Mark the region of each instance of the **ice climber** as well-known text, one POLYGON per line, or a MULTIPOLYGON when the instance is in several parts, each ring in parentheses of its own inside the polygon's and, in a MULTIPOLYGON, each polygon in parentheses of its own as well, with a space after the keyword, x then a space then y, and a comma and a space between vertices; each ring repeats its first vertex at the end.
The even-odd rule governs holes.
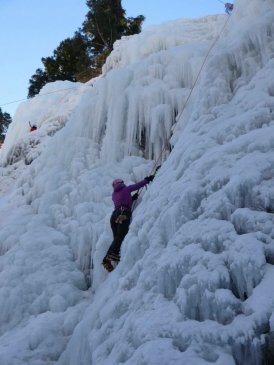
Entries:
POLYGON ((225 3, 225 12, 229 15, 230 15, 233 9, 234 5, 230 3, 225 3))
POLYGON ((111 261, 118 263, 120 259, 120 248, 123 240, 128 232, 132 213, 132 202, 138 198, 138 193, 135 193, 132 197, 131 193, 138 190, 148 184, 154 179, 154 175, 151 175, 144 178, 145 179, 133 185, 126 186, 122 179, 115 179, 112 183, 113 190, 112 197, 113 202, 115 208, 111 216, 110 222, 113 234, 113 240, 102 263, 106 270, 110 272, 115 268, 112 265, 111 261))
POLYGON ((36 125, 32 125, 29 121, 30 128, 30 132, 36 131, 37 130, 37 126, 36 125))

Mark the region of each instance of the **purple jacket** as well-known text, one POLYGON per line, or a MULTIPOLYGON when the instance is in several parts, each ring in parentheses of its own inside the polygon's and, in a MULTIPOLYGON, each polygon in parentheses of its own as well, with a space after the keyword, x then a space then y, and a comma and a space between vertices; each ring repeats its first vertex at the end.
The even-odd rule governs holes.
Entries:
POLYGON ((112 195, 112 199, 114 203, 115 209, 121 207, 121 206, 130 208, 131 209, 132 205, 132 201, 131 192, 135 191, 141 188, 149 183, 145 180, 143 180, 139 182, 138 183, 127 186, 124 183, 120 183, 115 186, 112 195))

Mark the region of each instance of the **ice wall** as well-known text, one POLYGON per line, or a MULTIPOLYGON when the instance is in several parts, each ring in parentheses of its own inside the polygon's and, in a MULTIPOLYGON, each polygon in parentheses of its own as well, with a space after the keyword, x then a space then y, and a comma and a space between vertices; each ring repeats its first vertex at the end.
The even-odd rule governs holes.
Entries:
MULTIPOLYGON (((273 113, 274 101, 273 88, 274 84, 273 61, 274 8, 272 1, 238 1, 225 33, 222 37, 209 60, 187 109, 180 119, 173 138, 175 147, 137 210, 129 233, 123 245, 122 262, 96 293, 82 323, 78 326, 58 364, 180 364, 238 364, 245 365, 271 363, 271 335, 273 323, 272 311, 274 300, 270 283, 274 275, 273 264, 274 242, 273 219, 274 205, 273 192, 274 166, 273 113)), ((122 62, 118 51, 117 63, 122 62)))
POLYGON ((115 49, 107 61, 103 76, 85 86, 69 83, 54 83, 47 86, 39 93, 46 96, 40 96, 21 105, 11 126, 2 153, 2 160, 6 162, 13 159, 15 153, 14 148, 15 144, 30 143, 27 138, 29 129, 28 121, 33 120, 38 124, 39 128, 43 125, 48 126, 50 120, 58 118, 66 121, 78 102, 78 112, 71 118, 75 120, 74 136, 85 136, 101 145, 100 157, 108 161, 115 161, 129 155, 139 155, 150 159, 158 156, 163 145, 168 143, 172 127, 183 103, 182 102, 187 96, 200 66, 205 52, 218 32, 223 22, 224 16, 211 16, 194 21, 186 20, 180 20, 166 24, 164 30, 159 26, 154 26, 139 36, 125 37, 115 45, 115 49), (82 94, 85 94, 80 103, 78 101, 82 94), (194 25, 195 31, 189 32, 194 25))
MULTIPOLYGON (((14 117, 13 121, 9 126, 4 145, 0 151, 0 163, 3 165, 12 164, 21 159, 25 158, 29 152, 33 152, 31 147, 39 145, 42 140, 45 144, 46 137, 54 135, 57 131, 63 128, 69 118, 77 105, 82 94, 90 87, 89 82, 85 85, 78 83, 73 83, 69 81, 57 81, 59 82, 50 83, 44 86, 38 95, 19 105, 14 117), (36 132, 30 134, 30 125, 34 125, 38 128, 36 132)), ((34 160, 37 156, 33 156, 34 160)))
POLYGON ((141 34, 118 42, 104 69, 104 75, 85 89, 65 126, 48 141, 41 154, 26 169, 12 195, 0 201, 1 218, 0 227, 1 254, 0 261, 1 312, 0 362, 7 364, 49 365, 164 364, 260 365, 265 360, 264 349, 270 352, 274 297, 272 293, 274 246, 273 218, 274 206, 273 188, 273 118, 274 96, 273 55, 274 12, 272 0, 254 1, 239 0, 225 30, 210 57, 186 109, 180 113, 206 53, 228 17, 223 16, 173 22, 152 28, 141 34), (111 241, 109 222, 112 206, 110 196, 111 180, 120 176, 128 182, 137 181, 150 172, 153 165, 151 158, 157 158, 163 146, 167 147, 166 160, 152 185, 143 192, 127 237, 123 244, 121 264, 109 275, 105 273, 100 263, 111 241), (172 142, 174 146, 170 155, 167 143, 171 127, 177 119, 172 142))

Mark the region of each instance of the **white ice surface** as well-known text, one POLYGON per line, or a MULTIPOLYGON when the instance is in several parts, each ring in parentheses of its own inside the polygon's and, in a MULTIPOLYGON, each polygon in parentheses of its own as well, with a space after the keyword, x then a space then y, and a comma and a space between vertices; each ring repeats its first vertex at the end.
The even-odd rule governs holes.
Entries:
POLYGON ((272 0, 238 0, 218 42, 211 53, 186 108, 183 107, 207 52, 227 20, 227 16, 215 16, 192 20, 183 19, 153 27, 140 34, 120 40, 107 61, 102 76, 84 85, 59 82, 47 85, 42 91, 46 96, 39 96, 21 105, 9 130, 1 156, 0 193, 0 364, 7 365, 171 365, 183 364, 196 365, 263 365, 263 350, 273 329, 274 232, 274 5, 272 0), (109 220, 112 209, 111 180, 121 176, 127 183, 136 182, 151 172, 157 158, 163 163, 154 181, 142 195, 134 212, 130 230, 122 246, 121 262, 110 275, 103 271, 101 261, 112 239, 109 220), (38 131, 29 134, 28 121, 38 124, 38 131), (170 149, 171 127, 173 132, 170 149))

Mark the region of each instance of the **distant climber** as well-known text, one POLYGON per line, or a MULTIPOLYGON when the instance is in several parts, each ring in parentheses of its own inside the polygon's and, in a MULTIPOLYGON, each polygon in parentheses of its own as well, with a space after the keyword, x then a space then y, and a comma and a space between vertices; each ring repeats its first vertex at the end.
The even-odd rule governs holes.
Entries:
POLYGON ((230 3, 225 3, 225 11, 229 16, 233 10, 234 6, 234 5, 230 3))
POLYGON ((107 271, 111 272, 114 268, 111 261, 118 263, 120 260, 120 250, 122 242, 128 232, 132 213, 131 211, 132 207, 133 200, 136 200, 138 197, 138 193, 135 193, 132 197, 131 193, 138 190, 153 181, 155 175, 151 175, 146 177, 141 181, 135 184, 127 186, 123 183, 125 182, 121 179, 115 179, 112 183, 113 191, 112 198, 115 208, 111 216, 110 222, 113 234, 113 240, 111 245, 108 250, 106 255, 103 260, 102 264, 107 271))
POLYGON ((37 130, 37 126, 36 125, 32 125, 29 121, 30 128, 30 132, 36 131, 37 130))

